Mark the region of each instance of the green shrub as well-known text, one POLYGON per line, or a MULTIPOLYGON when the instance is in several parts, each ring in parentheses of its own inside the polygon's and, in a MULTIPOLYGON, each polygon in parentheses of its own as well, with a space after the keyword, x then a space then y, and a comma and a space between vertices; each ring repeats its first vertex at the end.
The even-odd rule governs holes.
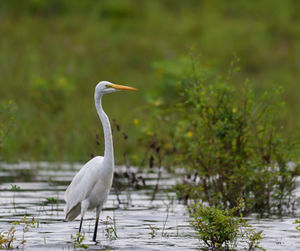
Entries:
POLYGON ((237 245, 238 239, 242 242, 246 242, 247 246, 246 250, 254 250, 257 248, 264 250, 259 245, 262 238, 262 231, 257 232, 249 225, 247 223, 245 219, 243 219, 241 215, 238 217, 234 216, 243 208, 244 204, 240 199, 236 207, 229 210, 222 210, 217 208, 204 206, 200 203, 197 203, 191 206, 190 211, 191 212, 190 216, 192 219, 191 223, 197 232, 199 239, 203 241, 207 247, 214 249, 212 250, 221 249, 230 250, 234 249, 237 245))
POLYGON ((236 207, 237 198, 243 198, 246 205, 245 212, 278 213, 289 209, 293 201, 292 192, 295 187, 295 178, 299 171, 299 166, 292 163, 292 154, 297 146, 284 140, 277 125, 276 116, 283 103, 278 101, 281 92, 280 88, 269 90, 260 96, 254 94, 253 89, 248 80, 237 84, 232 77, 234 72, 238 71, 238 67, 233 63, 228 75, 224 78, 202 67, 193 62, 179 61, 182 71, 170 71, 167 62, 165 68, 161 64, 162 80, 160 103, 152 108, 153 123, 149 125, 157 129, 149 141, 160 142, 160 152, 166 149, 166 142, 172 145, 172 156, 166 157, 165 165, 171 166, 175 172, 180 168, 184 168, 187 174, 185 178, 176 188, 180 198, 206 201, 212 206, 220 206, 224 209, 236 207), (173 89, 168 93, 165 89, 173 89))

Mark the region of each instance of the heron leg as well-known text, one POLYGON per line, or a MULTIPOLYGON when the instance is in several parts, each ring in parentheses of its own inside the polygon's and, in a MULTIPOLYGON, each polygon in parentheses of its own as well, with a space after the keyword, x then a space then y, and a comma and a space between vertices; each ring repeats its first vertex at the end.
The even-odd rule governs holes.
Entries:
POLYGON ((96 242, 97 234, 98 225, 99 219, 101 208, 97 208, 96 211, 96 219, 94 231, 93 237, 93 241, 96 242))
POLYGON ((82 227, 83 219, 86 209, 87 211, 88 205, 88 201, 82 201, 81 204, 81 218, 80 222, 78 235, 77 240, 78 241, 79 239, 82 227))
POLYGON ((79 232, 77 239, 78 242, 79 240, 79 236, 81 232, 82 225, 83 221, 83 217, 81 217, 79 228, 78 234, 79 232))

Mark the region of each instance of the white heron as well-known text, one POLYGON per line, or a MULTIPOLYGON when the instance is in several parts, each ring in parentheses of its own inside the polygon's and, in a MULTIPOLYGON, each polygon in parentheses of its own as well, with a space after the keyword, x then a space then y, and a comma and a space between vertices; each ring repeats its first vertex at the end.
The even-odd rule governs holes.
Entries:
POLYGON ((102 96, 105 94, 114 92, 120 90, 136 90, 138 89, 128 86, 118 85, 105 81, 100 81, 95 88, 95 106, 103 127, 105 143, 105 147, 104 156, 99 156, 95 157, 86 163, 74 177, 71 183, 68 187, 65 193, 65 199, 66 203, 65 210, 65 221, 73 221, 81 213, 81 218, 79 228, 79 234, 81 231, 84 215, 87 210, 89 210, 96 208, 96 219, 93 237, 93 241, 96 241, 98 224, 100 213, 109 193, 112 183, 114 171, 114 162, 113 143, 111 127, 108 117, 102 107, 102 96))

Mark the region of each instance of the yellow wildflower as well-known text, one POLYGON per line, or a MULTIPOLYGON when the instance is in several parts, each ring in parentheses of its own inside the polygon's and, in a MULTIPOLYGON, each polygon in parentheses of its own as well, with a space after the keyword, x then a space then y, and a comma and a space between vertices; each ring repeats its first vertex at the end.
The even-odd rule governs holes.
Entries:
POLYGON ((191 138, 193 136, 193 132, 189 131, 187 133, 187 137, 191 138))

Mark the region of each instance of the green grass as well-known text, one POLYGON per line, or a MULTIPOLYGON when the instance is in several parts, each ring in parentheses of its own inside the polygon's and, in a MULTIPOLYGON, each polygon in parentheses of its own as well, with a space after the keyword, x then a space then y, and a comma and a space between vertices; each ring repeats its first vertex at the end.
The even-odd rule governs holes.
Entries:
POLYGON ((282 85, 286 91, 283 97, 287 104, 285 109, 278 114, 283 124, 286 135, 293 138, 299 136, 300 118, 299 101, 300 57, 300 2, 294 1, 269 0, 259 1, 188 1, 139 1, 135 0, 109 1, 45 1, 41 0, 19 1, 7 1, 0 2, 0 100, 14 100, 17 107, 15 115, 15 125, 10 134, 6 137, 0 150, 0 158, 5 161, 28 160, 51 160, 85 161, 92 154, 102 154, 103 148, 102 129, 94 107, 93 94, 95 85, 101 80, 107 80, 117 83, 130 85, 140 89, 139 93, 117 93, 104 98, 104 107, 110 118, 115 118, 129 135, 130 139, 126 144, 116 139, 116 159, 120 162, 125 148, 136 149, 134 118, 144 119, 140 112, 152 90, 160 85, 160 72, 153 67, 155 63, 164 60, 172 60, 182 56, 197 55, 205 66, 223 72, 227 72, 229 63, 235 55, 241 58, 241 79, 248 77, 258 93, 275 86, 282 85), (62 78, 71 89, 57 89, 67 94, 62 96, 55 91, 50 96, 48 87, 42 96, 36 97, 35 83, 40 79, 51 87, 62 78), (95 142, 97 132, 100 136, 100 148, 95 142))

